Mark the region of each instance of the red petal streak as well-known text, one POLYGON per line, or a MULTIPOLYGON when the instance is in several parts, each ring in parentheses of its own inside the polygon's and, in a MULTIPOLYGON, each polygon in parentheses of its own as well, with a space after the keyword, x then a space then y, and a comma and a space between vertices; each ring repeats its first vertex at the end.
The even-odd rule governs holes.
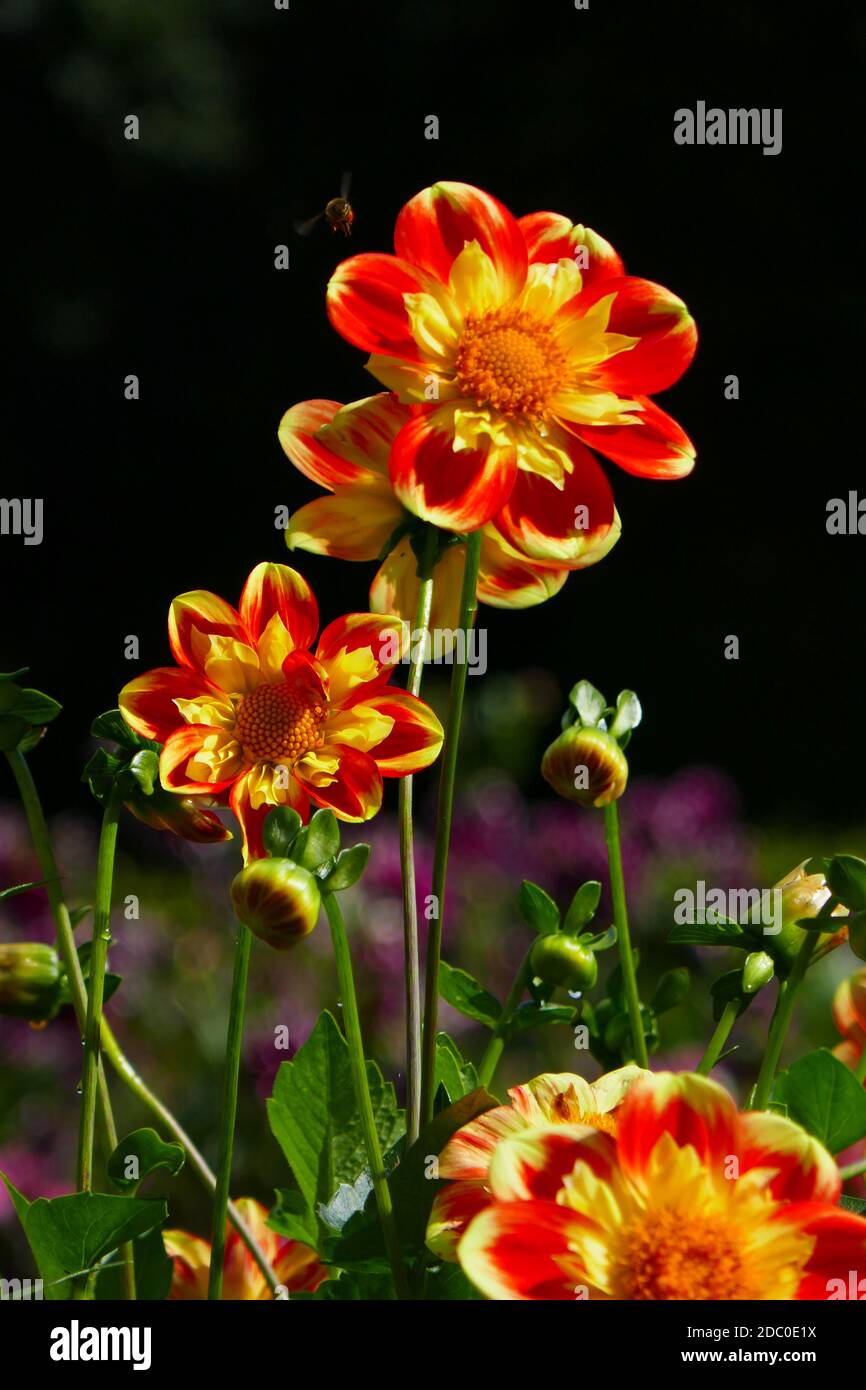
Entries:
POLYGON ((402 208, 395 227, 395 247, 398 256, 421 267, 447 285, 452 264, 467 242, 477 241, 497 268, 504 295, 509 298, 517 294, 525 283, 528 261, 526 244, 515 218, 496 198, 473 186, 457 182, 440 182, 421 191, 402 208))
POLYGON ((398 434, 391 454, 390 471, 396 493, 408 509, 433 524, 455 531, 470 531, 480 528, 496 514, 508 499, 517 477, 517 454, 512 448, 490 447, 486 450, 464 449, 455 452, 453 448, 453 407, 435 406, 421 411, 398 434))
POLYGON ((495 526, 508 542, 534 561, 546 563, 556 568, 576 566, 586 552, 598 544, 608 532, 614 518, 614 499, 607 477, 594 456, 571 435, 563 434, 563 441, 574 464, 573 472, 564 475, 563 489, 558 489, 548 479, 520 470, 511 495, 495 519, 495 526))
POLYGON ((425 275, 411 265, 394 257, 377 253, 366 253, 351 258, 340 264, 329 282, 327 294, 327 313, 334 327, 352 344, 369 352, 407 358, 414 361, 422 359, 411 332, 403 298, 404 294, 424 291, 429 283, 425 275))
POLYGON ((380 809, 383 789, 381 775, 372 758, 366 753, 348 745, 327 744, 313 756, 336 757, 339 763, 333 783, 323 786, 314 785, 304 757, 295 765, 294 772, 313 802, 319 806, 332 809, 339 819, 352 822, 369 820, 380 809))
POLYGON ((278 614, 298 648, 306 648, 313 642, 318 628, 319 616, 315 598, 306 580, 295 570, 285 565, 263 562, 255 567, 247 579, 241 596, 240 609, 243 620, 255 643, 274 614, 278 614))
POLYGON ((383 776, 401 776, 417 772, 434 762, 441 747, 444 734, 440 722, 426 703, 407 692, 387 690, 364 703, 395 721, 392 730, 382 742, 368 750, 383 776))
POLYGON ((631 474, 658 479, 676 479, 688 475, 694 467, 695 449, 690 439, 675 420, 645 396, 635 396, 643 408, 636 425, 588 427, 563 420, 564 426, 587 445, 603 454, 631 474))
POLYGON ((278 433, 281 446, 292 463, 307 477, 319 485, 330 490, 339 485, 355 481, 359 477, 365 477, 369 471, 347 460, 315 438, 316 431, 329 424, 341 407, 337 402, 325 400, 309 400, 291 407, 282 417, 278 433))
POLYGON ((215 734, 214 728, 203 725, 186 725, 176 729, 166 740, 160 759, 160 780, 167 790, 197 794, 205 794, 214 798, 234 784, 235 777, 213 782, 191 782, 185 775, 186 766, 189 759, 199 752, 205 740, 215 734))
POLYGON ((229 636, 243 643, 249 643, 249 636, 237 611, 223 599, 209 591, 199 590, 186 593, 175 598, 171 605, 169 613, 169 639, 172 653, 179 665, 201 670, 192 653, 192 629, 208 634, 229 636))
POLYGON ((121 692, 118 703, 124 718, 133 730, 144 737, 163 743, 183 722, 174 701, 178 699, 195 699, 207 694, 220 694, 214 686, 203 677, 187 668, 163 667, 152 670, 128 683, 121 692))
POLYGON ((568 218, 556 213, 538 212, 517 219, 526 241, 530 262, 555 262, 561 259, 574 259, 578 247, 585 247, 587 264, 581 267, 584 287, 604 279, 624 276, 624 267, 621 259, 610 243, 590 228, 570 222, 568 218))
POLYGON ((600 298, 615 293, 608 325, 608 332, 636 337, 641 340, 636 346, 616 354, 594 370, 593 379, 597 384, 623 395, 650 394, 666 389, 677 381, 694 357, 697 340, 696 326, 685 304, 668 290, 652 282, 634 277, 624 277, 600 280, 583 291, 561 310, 560 314, 582 316, 600 298))

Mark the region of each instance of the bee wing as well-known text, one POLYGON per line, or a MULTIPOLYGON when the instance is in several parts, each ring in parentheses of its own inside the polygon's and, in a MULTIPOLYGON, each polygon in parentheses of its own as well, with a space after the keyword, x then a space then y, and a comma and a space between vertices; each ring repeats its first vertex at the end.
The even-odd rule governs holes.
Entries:
POLYGON ((303 221, 294 221, 294 228, 296 233, 302 236, 306 236, 310 234, 314 228, 324 215, 324 212, 320 212, 310 219, 303 221))
POLYGON ((340 196, 344 201, 348 201, 349 193, 351 184, 352 176, 351 172, 343 172, 341 180, 340 196))

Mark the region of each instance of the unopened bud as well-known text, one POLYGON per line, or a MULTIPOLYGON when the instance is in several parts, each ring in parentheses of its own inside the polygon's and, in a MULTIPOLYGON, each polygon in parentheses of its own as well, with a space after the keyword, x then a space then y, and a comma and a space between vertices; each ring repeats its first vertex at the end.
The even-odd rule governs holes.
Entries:
MULTIPOLYGON (((796 924, 799 918, 815 919, 831 895, 822 873, 806 874, 804 861, 775 885, 781 896, 782 931, 774 936, 767 935, 767 947, 783 971, 787 972, 796 958, 807 933, 796 924)), ((818 959, 844 942, 848 937, 848 928, 844 921, 848 914, 848 909, 840 905, 833 910, 832 917, 842 919, 837 930, 816 935, 813 959, 818 959)))
POLYGON ((743 969, 742 978, 742 985, 744 993, 748 995, 755 994, 771 980, 775 972, 775 963, 771 955, 763 951, 757 951, 749 954, 746 958, 743 969))
POLYGON ((151 795, 136 795, 127 802, 127 807, 138 819, 156 830, 168 831, 184 839, 197 843, 216 843, 232 839, 232 834, 216 813, 204 805, 202 797, 185 797, 157 786, 151 795))
POLYGON ((314 875, 288 858, 264 858, 250 862, 235 878, 231 886, 231 897, 236 914, 252 933, 277 950, 286 950, 313 931, 317 921, 321 902, 320 891, 314 875))
POLYGON ((601 808, 620 798, 627 787, 628 763, 618 743, 609 733, 597 728, 571 726, 563 731, 544 753, 541 767, 542 775, 559 795, 582 806, 601 808))
POLYGON ((61 972, 57 952, 48 944, 27 942, 21 943, 0 944, 0 1014, 41 1023, 48 1022, 57 1012, 60 1006, 61 972))

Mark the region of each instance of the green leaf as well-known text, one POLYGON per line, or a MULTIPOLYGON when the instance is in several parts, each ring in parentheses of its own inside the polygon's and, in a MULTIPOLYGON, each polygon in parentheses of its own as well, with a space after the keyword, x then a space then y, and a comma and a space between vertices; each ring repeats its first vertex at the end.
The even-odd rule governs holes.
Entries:
POLYGON ((689 970, 685 967, 679 967, 666 972, 659 979, 651 1002, 651 1006, 657 1014, 667 1012, 678 1006, 688 995, 690 984, 690 977, 689 970))
POLYGON ((460 1100, 464 1096, 477 1089, 479 1083, 475 1066, 463 1058, 458 1047, 445 1031, 437 1033, 435 1085, 443 1085, 450 1103, 460 1100))
POLYGON ((265 820, 263 830, 264 846, 269 857, 280 858, 290 858, 289 849, 300 830, 302 825, 301 816, 291 807, 277 807, 270 811, 265 820))
POLYGON ((597 881, 588 881, 578 888, 567 911, 562 930, 568 934, 577 935, 593 918, 597 910, 603 886, 597 881))
POLYGON ((36 690, 30 689, 23 689, 10 712, 16 717, 24 720, 29 725, 44 725, 56 718, 62 710, 62 706, 54 699, 36 690))
POLYGON ((155 750, 147 749, 137 750, 128 765, 128 773, 145 796, 151 796, 156 788, 160 785, 159 776, 159 756, 155 750))
POLYGON ((669 934, 667 940, 671 945, 704 945, 736 947, 749 950, 753 946, 752 941, 738 924, 728 921, 717 925, 696 922, 676 925, 669 934))
POLYGON ((432 1175, 436 1172, 430 1158, 439 1155, 448 1141, 456 1131, 499 1103, 483 1088, 479 1088, 439 1112, 423 1130, 417 1142, 409 1149, 392 1175, 390 1183, 399 1228, 404 1245, 422 1247, 434 1197, 443 1184, 432 1175))
POLYGON ((515 1035, 542 1026, 553 1024, 572 1024, 577 1016, 576 1006, 544 1004, 526 1002, 516 1010, 509 1028, 509 1035, 515 1035))
POLYGON ((866 1199, 843 1195, 840 1198, 839 1205, 846 1210, 862 1216, 866 1216, 866 1199))
POLYGON ((459 1265, 455 1263, 443 1263, 439 1267, 427 1271, 424 1288, 424 1296, 426 1301, 458 1301, 483 1300, 483 1296, 470 1282, 459 1265))
POLYGON ((160 744, 156 741, 147 739, 135 732, 125 721, 119 709, 112 709, 97 717, 91 725, 91 736, 113 742, 126 750, 135 750, 142 749, 159 750, 160 744))
POLYGON ((742 969, 737 969, 726 973, 713 982, 710 991, 713 1002, 713 1019, 715 1023, 719 1021, 728 1003, 736 1000, 739 1004, 737 1018, 741 1015, 756 996, 744 993, 742 969))
POLYGON ((60 881, 59 877, 55 879, 48 879, 20 884, 0 891, 0 901, 10 898, 29 890, 45 886, 49 882, 60 881))
POLYGON ((315 872, 323 863, 336 855, 340 847, 340 835, 338 823, 332 810, 322 808, 315 812, 308 825, 298 833, 291 848, 290 858, 311 872, 315 872))
POLYGON ((79 907, 70 911, 70 920, 73 930, 92 912, 92 904, 87 904, 79 907))
MULTIPOLYGON (((172 1282, 173 1262, 166 1252, 162 1232, 155 1229, 133 1241, 133 1253, 135 1273, 136 1297, 138 1301, 165 1301, 168 1297, 172 1282)), ((100 1301, 119 1301, 124 1299, 123 1267, 119 1259, 100 1269, 95 1286, 95 1298, 100 1301)))
POLYGON ((825 1049, 820 1049, 801 1058, 777 1078, 772 1091, 772 1098, 787 1105, 790 1117, 823 1143, 831 1153, 838 1153, 866 1137, 866 1092, 850 1069, 825 1049))
POLYGON ((554 901, 540 886, 526 880, 522 883, 519 895, 519 908, 525 922, 541 935, 549 934, 559 929, 560 921, 560 912, 554 901))
POLYGON ((342 891, 352 886, 363 874, 370 852, 369 844, 359 843, 338 853, 332 867, 321 879, 322 890, 332 892, 342 891))
POLYGON ((440 964, 439 981, 439 992, 441 997, 461 1014, 483 1024, 491 1029, 495 1028, 502 1011, 499 1001, 491 994, 469 973, 459 968, 453 967, 443 960, 440 964))
POLYGON ((314 1294, 305 1293, 291 1294, 291 1301, 361 1301, 365 1302, 395 1300, 396 1294, 391 1273, 362 1273, 354 1272, 343 1272, 338 1279, 329 1279, 320 1285, 314 1294))
POLYGON ((859 912, 866 910, 866 862, 858 857, 847 854, 838 854, 831 859, 825 875, 828 886, 835 897, 852 911, 859 912))
POLYGON ((107 1170, 112 1182, 122 1190, 133 1192, 146 1177, 159 1168, 166 1168, 172 1176, 177 1176, 184 1166, 186 1155, 181 1144, 164 1142, 154 1129, 145 1127, 131 1132, 117 1146, 108 1161, 107 1170))
MULTIPOLYGON (((281 1063, 268 1107, 269 1122, 307 1206, 313 1210, 328 1203, 342 1182, 352 1184, 367 1167, 362 1129, 355 1102, 347 1045, 331 1013, 322 1012, 312 1033, 293 1060, 281 1063)), ((398 1109, 392 1084, 385 1082, 377 1064, 367 1061, 367 1074, 377 1131, 384 1151, 392 1148, 405 1131, 404 1114, 398 1109)))
POLYGON ((585 945, 590 946, 592 950, 596 953, 612 948, 617 943, 617 929, 615 925, 612 925, 604 931, 595 935, 584 935, 582 939, 585 945))
POLYGON ((320 1253, 322 1244, 322 1227, 315 1213, 298 1190, 282 1188, 276 1190, 276 1202, 268 1217, 268 1226, 282 1236, 303 1242, 320 1253))
POLYGON ((58 1300, 70 1297, 73 1277, 93 1270, 103 1257, 124 1243, 161 1225, 168 1215, 165 1202, 121 1196, 83 1192, 51 1199, 39 1198, 28 1204, 4 1175, 0 1174, 9 1192, 45 1286, 44 1294, 47 1299, 58 1300))
POLYGON ((640 724, 642 717, 642 707, 636 694, 628 689, 619 693, 616 704, 616 712, 610 727, 610 731, 613 737, 620 741, 628 738, 633 730, 640 724))
POLYGON ((27 674, 30 668, 24 667, 13 672, 7 673, 0 673, 0 684, 9 682, 16 683, 19 679, 27 674))
POLYGON ((573 688, 569 696, 569 702, 575 707, 582 723, 590 727, 597 726, 604 714, 607 704, 604 696, 588 680, 581 680, 573 688))

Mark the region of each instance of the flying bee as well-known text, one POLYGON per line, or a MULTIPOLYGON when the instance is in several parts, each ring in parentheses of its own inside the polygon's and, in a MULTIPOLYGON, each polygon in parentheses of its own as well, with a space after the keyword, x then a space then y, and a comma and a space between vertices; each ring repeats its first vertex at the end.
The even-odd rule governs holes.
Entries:
POLYGON ((330 226, 332 233, 341 232, 347 237, 351 235, 351 228, 355 215, 352 207, 348 200, 348 196, 351 179, 351 174, 345 172, 342 177, 340 195, 328 201, 323 211, 308 220, 295 223, 295 230, 301 235, 305 236, 310 234, 315 226, 324 218, 330 226))

